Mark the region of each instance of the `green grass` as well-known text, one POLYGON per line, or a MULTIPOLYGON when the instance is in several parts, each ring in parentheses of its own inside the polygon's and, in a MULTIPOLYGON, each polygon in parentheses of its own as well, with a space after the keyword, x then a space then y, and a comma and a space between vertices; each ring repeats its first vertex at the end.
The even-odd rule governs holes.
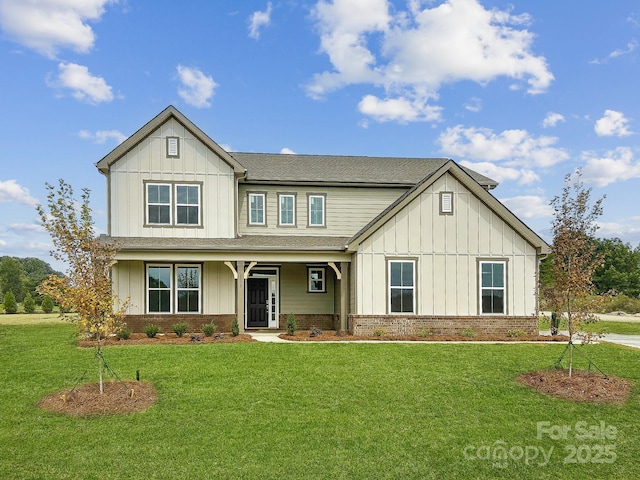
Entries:
MULTIPOLYGON (((288 478, 640 478, 640 397, 635 389, 629 402, 622 406, 605 406, 552 399, 525 388, 514 380, 521 373, 551 366, 566 346, 542 344, 480 345, 460 344, 227 344, 108 347, 103 350, 108 363, 120 376, 131 380, 140 369, 141 379, 155 383, 159 393, 159 402, 144 413, 79 419, 42 411, 35 404, 45 395, 71 385, 89 368, 89 380, 94 381, 95 351, 75 347, 72 325, 42 324, 24 326, 5 326, 0 339, 0 460, 0 478, 22 479, 225 478, 283 479, 288 478), (615 462, 564 464, 572 445, 593 447, 603 442, 596 440, 578 440, 572 435, 577 421, 593 426, 602 422, 617 428, 617 438, 605 442, 615 446, 615 462), (512 458, 503 463, 464 456, 505 444, 516 456, 520 448, 554 448, 548 465, 512 458), (537 438, 537 422, 573 428, 567 439, 537 438)), ((581 348, 603 371, 631 379, 636 387, 640 378, 640 351, 602 343, 581 348)))
POLYGON ((61 317, 59 313, 53 312, 48 314, 42 313, 38 313, 28 314, 24 313, 8 314, 0 314, 0 325, 27 325, 39 323, 62 323, 66 321, 61 317))

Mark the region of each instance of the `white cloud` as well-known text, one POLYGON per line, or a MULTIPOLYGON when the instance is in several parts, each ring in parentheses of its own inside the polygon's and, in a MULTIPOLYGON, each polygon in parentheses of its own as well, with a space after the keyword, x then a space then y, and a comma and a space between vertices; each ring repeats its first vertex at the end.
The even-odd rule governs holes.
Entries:
POLYGON ((285 147, 281 149, 280 153, 283 154, 296 154, 296 152, 289 148, 285 147))
POLYGON ((617 136, 619 137, 631 135, 632 133, 628 128, 628 120, 623 113, 616 111, 606 109, 603 117, 596 121, 594 129, 598 136, 617 136))
POLYGON ((606 186, 615 182, 627 180, 634 178, 640 178, 640 161, 635 159, 633 151, 627 147, 620 147, 612 151, 607 152, 604 156, 599 156, 592 152, 583 152, 583 159, 586 160, 586 164, 582 170, 584 182, 600 186, 606 186))
POLYGON ((522 185, 532 184, 533 183, 540 180, 539 176, 533 171, 529 169, 522 169, 500 165, 490 162, 472 162, 463 160, 458 163, 464 166, 471 169, 496 181, 499 183, 503 183, 505 181, 515 181, 522 185))
POLYGON ((178 90, 179 96, 188 104, 198 108, 211 107, 210 101, 214 94, 214 89, 218 86, 211 76, 206 76, 203 72, 196 68, 192 68, 179 65, 175 68, 177 68, 179 79, 182 85, 178 90))
POLYGON ((442 132, 437 140, 440 145, 442 151, 446 154, 465 159, 493 162, 503 162, 504 166, 518 168, 529 167, 539 167, 546 168, 568 159, 569 155, 564 149, 554 147, 558 139, 554 137, 546 136, 535 137, 525 130, 506 130, 498 134, 489 129, 472 127, 468 128, 459 125, 449 128, 442 132))
POLYGON ((415 121, 435 121, 440 120, 442 107, 429 105, 423 99, 397 98, 380 99, 372 95, 365 95, 358 105, 359 112, 371 117, 380 122, 393 121, 404 123, 415 121))
POLYGON ((367 84, 384 89, 384 97, 366 96, 360 103, 371 108, 360 110, 380 121, 394 120, 403 121, 426 120, 429 115, 438 119, 433 106, 428 106, 428 102, 435 100, 442 85, 459 81, 468 80, 483 84, 502 76, 528 84, 528 92, 533 94, 545 91, 553 79, 544 57, 534 55, 531 51, 534 35, 524 28, 529 20, 527 15, 513 15, 507 10, 487 10, 475 0, 448 0, 433 8, 423 8, 420 0, 408 1, 408 11, 392 11, 388 0, 320 0, 312 11, 320 33, 320 48, 329 58, 334 70, 316 74, 306 90, 312 98, 321 98, 330 92, 352 84, 367 84))
POLYGON ((477 97, 473 97, 469 99, 469 100, 464 106, 466 110, 476 113, 482 110, 482 100, 477 97))
POLYGON ((82 130, 77 134, 81 138, 91 140, 98 144, 105 144, 107 140, 111 139, 120 144, 128 137, 117 130, 100 130, 92 133, 87 130, 82 130))
POLYGON ((95 41, 95 34, 87 22, 100 20, 105 11, 105 6, 117 2, 117 0, 44 0, 39 1, 17 0, 0 0, 0 25, 6 34, 17 42, 50 58, 55 58, 60 48, 69 48, 80 53, 86 53, 92 49, 95 41))
POLYGON ((593 59, 588 62, 594 64, 599 64, 606 63, 609 59, 613 59, 629 54, 633 52, 638 48, 639 44, 636 40, 632 40, 626 44, 626 49, 618 49, 614 50, 608 54, 605 58, 601 59, 593 59))
POLYGON ((36 199, 30 195, 29 189, 18 184, 15 180, 11 179, 12 180, 0 181, 0 203, 19 203, 30 207, 34 207, 39 203, 36 199))
POLYGON ((262 28, 267 26, 271 24, 272 2, 268 2, 266 11, 256 11, 250 16, 249 23, 249 37, 255 39, 259 39, 261 27, 262 28))
POLYGON ((533 195, 526 195, 522 196, 518 196, 500 199, 503 204, 507 206, 514 214, 520 218, 530 218, 551 217, 553 214, 553 210, 548 201, 542 197, 533 195))
POLYGON ((565 117, 561 114, 554 112, 549 112, 545 118, 542 123, 542 127, 544 128, 555 127, 559 122, 563 122, 565 121, 565 117))
POLYGON ((41 224, 31 223, 33 224, 12 224, 8 225, 8 230, 18 234, 35 234, 46 233, 46 231, 41 224))
POLYGON ((80 65, 73 63, 61 63, 57 66, 59 70, 57 78, 53 79, 47 78, 47 85, 53 88, 59 88, 70 89, 73 97, 80 101, 95 105, 99 103, 112 101, 114 98, 112 91, 112 87, 108 85, 102 77, 92 75, 86 66, 80 65))

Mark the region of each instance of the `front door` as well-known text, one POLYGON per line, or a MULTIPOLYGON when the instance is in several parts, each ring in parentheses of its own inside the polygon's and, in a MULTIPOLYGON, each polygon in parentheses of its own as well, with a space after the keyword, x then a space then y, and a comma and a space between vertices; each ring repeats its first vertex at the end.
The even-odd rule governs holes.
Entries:
POLYGON ((269 325, 269 315, 270 311, 269 296, 269 278, 251 277, 247 279, 247 328, 267 328, 269 325))

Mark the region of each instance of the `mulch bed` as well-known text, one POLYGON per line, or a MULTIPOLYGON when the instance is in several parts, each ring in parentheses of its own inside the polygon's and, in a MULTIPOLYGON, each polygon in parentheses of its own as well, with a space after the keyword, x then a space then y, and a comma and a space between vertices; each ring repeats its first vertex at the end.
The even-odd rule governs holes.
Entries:
POLYGON ((99 383, 92 383, 80 385, 73 389, 62 390, 49 395, 41 400, 37 405, 43 409, 76 417, 83 417, 99 415, 125 414, 144 411, 156 402, 157 396, 155 389, 152 384, 146 382, 130 381, 103 382, 103 393, 99 394, 99 383))
MULTIPOLYGON (((159 335, 152 338, 147 337, 145 333, 132 333, 129 339, 123 340, 119 340, 116 336, 111 336, 101 342, 101 346, 123 345, 148 345, 171 344, 194 344, 227 343, 243 343, 257 341, 247 334, 241 334, 235 337, 230 333, 217 333, 209 337, 201 333, 193 334, 185 333, 182 337, 178 337, 175 333, 159 335)), ((94 340, 85 338, 79 340, 78 345, 81 347, 96 347, 98 343, 94 340)))
POLYGON ((474 337, 455 335, 437 335, 419 336, 415 335, 399 336, 392 335, 372 336, 358 336, 343 332, 338 332, 334 330, 322 331, 315 335, 308 331, 297 331, 292 337, 285 333, 279 335, 279 337, 285 340, 296 341, 360 341, 364 340, 387 341, 418 341, 422 342, 435 341, 444 342, 465 341, 510 342, 534 341, 549 342, 568 342, 569 338, 562 335, 552 336, 530 335, 524 335, 515 337, 492 335, 478 335, 474 337))
POLYGON ((561 369, 551 369, 526 373, 518 377, 517 381, 544 394, 563 399, 574 401, 610 404, 622 404, 629 398, 632 387, 630 382, 622 378, 610 376, 605 376, 596 372, 580 370, 574 370, 570 378, 567 370, 561 369))

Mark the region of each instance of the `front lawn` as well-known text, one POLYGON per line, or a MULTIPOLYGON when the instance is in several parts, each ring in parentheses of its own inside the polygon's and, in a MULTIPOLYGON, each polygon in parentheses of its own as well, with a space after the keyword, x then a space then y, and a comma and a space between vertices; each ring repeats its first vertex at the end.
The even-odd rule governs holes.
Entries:
POLYGON ((105 347, 104 354, 110 366, 121 376, 133 380, 138 369, 142 380, 155 384, 160 400, 145 413, 109 417, 73 418, 40 410, 36 405, 41 397, 72 384, 89 368, 86 381, 94 381, 95 351, 76 347, 71 324, 42 324, 25 326, 5 326, 0 337, 0 386, 3 400, 0 406, 0 478, 24 479, 219 478, 537 478, 640 478, 640 397, 636 391, 640 374, 640 351, 608 344, 580 347, 605 372, 633 380, 635 390, 627 404, 615 406, 575 403, 545 397, 514 381, 518 374, 551 366, 566 346, 541 344, 480 345, 476 344, 272 344, 250 343, 105 347))

